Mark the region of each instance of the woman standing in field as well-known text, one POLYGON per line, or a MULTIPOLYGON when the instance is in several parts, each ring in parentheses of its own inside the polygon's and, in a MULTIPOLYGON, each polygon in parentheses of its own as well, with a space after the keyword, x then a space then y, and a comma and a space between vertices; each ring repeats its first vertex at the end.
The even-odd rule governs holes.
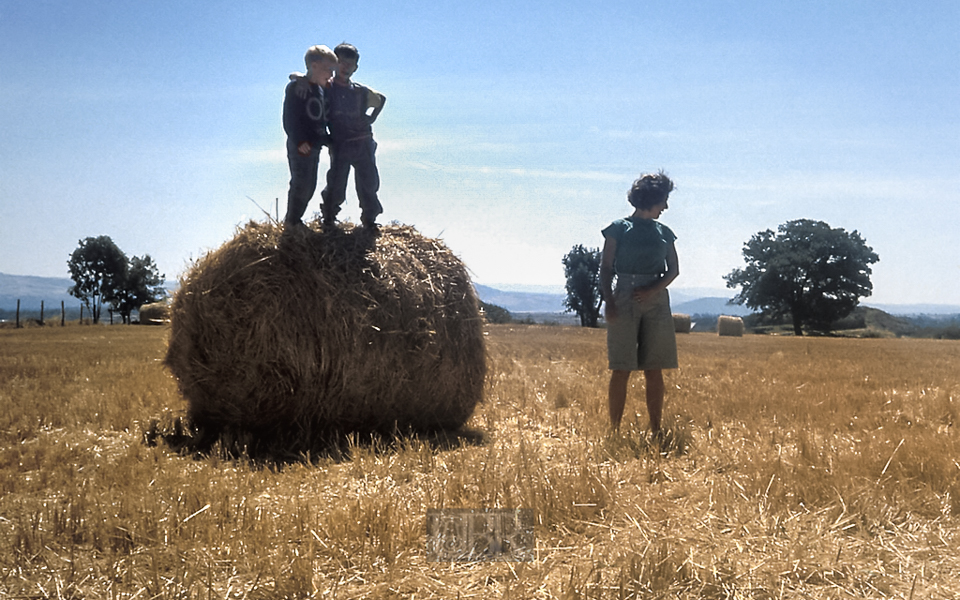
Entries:
POLYGON ((632 371, 643 370, 646 383, 646 403, 649 416, 651 433, 659 437, 665 389, 662 370, 678 367, 675 331, 667 288, 679 275, 678 258, 674 243, 676 236, 668 227, 657 221, 662 212, 668 208, 668 197, 675 185, 662 171, 655 174, 645 174, 635 181, 628 195, 628 200, 635 210, 631 216, 616 220, 602 231, 605 241, 602 253, 600 277, 606 317, 609 368, 612 372, 609 387, 609 414, 613 427, 618 429, 624 411, 628 381, 632 371), (613 287, 614 273, 617 281, 615 291, 613 287))

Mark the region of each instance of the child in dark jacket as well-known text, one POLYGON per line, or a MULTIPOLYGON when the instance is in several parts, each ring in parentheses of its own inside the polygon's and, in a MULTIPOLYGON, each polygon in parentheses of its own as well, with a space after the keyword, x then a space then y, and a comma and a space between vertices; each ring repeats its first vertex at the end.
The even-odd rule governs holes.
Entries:
MULTIPOLYGON (((345 199, 350 169, 354 169, 356 190, 361 209, 361 222, 365 227, 376 229, 376 219, 383 211, 378 195, 380 180, 375 158, 377 145, 373 138, 372 125, 382 110, 386 99, 384 95, 372 89, 352 81, 351 77, 358 68, 359 56, 358 48, 343 42, 334 49, 338 62, 336 75, 326 92, 328 97, 330 141, 330 166, 326 178, 326 185, 321 194, 323 200, 322 213, 325 226, 330 227, 336 225, 336 217, 345 199)), ((297 84, 296 92, 303 98, 307 93, 307 78, 296 72, 289 77, 297 84)))
POLYGON ((353 166, 357 194, 361 209, 361 222, 365 227, 376 228, 376 217, 384 211, 378 197, 380 181, 375 159, 376 143, 373 138, 372 125, 383 108, 386 99, 383 94, 352 81, 351 77, 358 67, 359 52, 353 45, 342 43, 334 49, 338 59, 339 66, 329 91, 330 101, 329 126, 332 143, 330 148, 331 162, 327 175, 326 186, 322 192, 324 221, 329 224, 333 223, 345 198, 350 170, 353 166))
POLYGON ((284 224, 287 228, 303 224, 301 220, 317 186, 320 148, 329 142, 329 136, 327 132, 328 106, 325 90, 329 88, 337 65, 337 58, 334 52, 325 46, 314 46, 307 50, 305 57, 307 72, 302 84, 292 82, 286 87, 283 108, 283 126, 287 136, 287 155, 291 176, 284 224), (305 88, 305 93, 301 93, 301 88, 305 88))

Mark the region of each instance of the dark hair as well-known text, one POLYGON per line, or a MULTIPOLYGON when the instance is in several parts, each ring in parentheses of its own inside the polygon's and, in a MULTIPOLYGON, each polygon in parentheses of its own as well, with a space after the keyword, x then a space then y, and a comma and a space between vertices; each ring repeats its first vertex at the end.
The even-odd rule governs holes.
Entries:
POLYGON ((336 46, 334 49, 335 54, 340 58, 345 58, 359 61, 360 57, 358 49, 352 45, 344 42, 336 46))
POLYGON ((654 174, 644 174, 634 182, 628 194, 628 202, 637 209, 646 210, 666 200, 674 187, 672 180, 662 170, 654 174))

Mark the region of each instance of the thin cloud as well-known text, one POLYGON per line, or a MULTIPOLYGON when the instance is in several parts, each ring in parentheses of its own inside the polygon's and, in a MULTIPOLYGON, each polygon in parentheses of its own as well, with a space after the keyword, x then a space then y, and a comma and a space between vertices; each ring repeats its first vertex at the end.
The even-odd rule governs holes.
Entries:
POLYGON ((509 167, 498 167, 483 165, 448 165, 432 162, 417 161, 406 163, 409 168, 425 171, 438 172, 453 174, 477 174, 487 176, 511 176, 519 178, 538 179, 554 179, 592 181, 623 182, 624 174, 602 171, 566 171, 542 169, 532 169, 509 167))

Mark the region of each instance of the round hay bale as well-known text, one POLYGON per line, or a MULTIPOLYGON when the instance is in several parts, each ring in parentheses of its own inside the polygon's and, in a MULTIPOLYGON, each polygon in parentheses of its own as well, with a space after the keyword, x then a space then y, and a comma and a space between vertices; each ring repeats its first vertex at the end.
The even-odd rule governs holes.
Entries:
POLYGON ((690 333, 692 324, 691 316, 687 314, 677 313, 672 313, 676 333, 690 333))
POLYGON ((744 323, 740 317, 721 315, 718 319, 717 329, 719 336, 730 336, 739 337, 744 334, 744 323))
POLYGON ((142 305, 138 311, 140 324, 161 325, 169 322, 170 318, 170 302, 165 300, 158 302, 142 305))
POLYGON ((331 433, 356 432, 432 431, 457 428, 465 423, 482 397, 486 369, 482 319, 476 294, 463 263, 440 241, 423 237, 412 226, 382 226, 378 234, 349 225, 321 234, 318 221, 301 230, 285 232, 275 224, 250 222, 231 240, 194 263, 173 298, 170 342, 165 360, 188 403, 188 418, 204 438, 249 439, 291 450, 308 449, 331 433))

